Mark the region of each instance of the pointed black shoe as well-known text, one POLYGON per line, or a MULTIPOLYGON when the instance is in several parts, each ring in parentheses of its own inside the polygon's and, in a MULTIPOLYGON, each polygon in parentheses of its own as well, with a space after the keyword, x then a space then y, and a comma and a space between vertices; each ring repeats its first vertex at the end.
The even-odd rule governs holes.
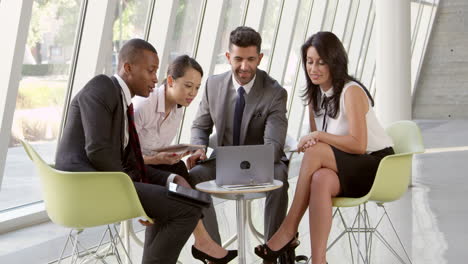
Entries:
POLYGON ((237 257, 238 254, 237 250, 228 250, 228 251, 227 255, 222 258, 215 258, 199 250, 192 245, 192 255, 194 258, 199 260, 206 264, 208 263, 208 261, 212 262, 216 264, 224 264, 228 263, 232 260, 237 257))
POLYGON ((277 251, 274 251, 269 248, 267 244, 264 244, 256 247, 254 251, 256 255, 265 260, 270 262, 277 263, 277 260, 279 257, 281 255, 289 249, 294 249, 299 246, 300 242, 297 238, 298 238, 298 234, 295 235, 287 244, 277 251))

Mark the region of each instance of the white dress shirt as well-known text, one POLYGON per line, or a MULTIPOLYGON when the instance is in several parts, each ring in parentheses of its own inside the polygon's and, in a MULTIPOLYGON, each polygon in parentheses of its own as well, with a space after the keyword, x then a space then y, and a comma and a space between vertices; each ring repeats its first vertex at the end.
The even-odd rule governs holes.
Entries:
POLYGON ((130 90, 124 80, 117 74, 114 75, 121 87, 122 98, 123 104, 123 111, 124 119, 123 117, 124 123, 124 137, 123 148, 125 149, 129 141, 128 123, 127 116, 127 111, 128 107, 132 101, 130 90))
POLYGON ((242 86, 244 88, 246 95, 248 95, 254 84, 256 77, 256 75, 254 75, 253 79, 251 81, 244 85, 239 84, 235 78, 233 73, 232 77, 232 81, 233 87, 237 95, 237 90, 242 86))
POLYGON ((165 88, 163 84, 154 90, 147 98, 136 96, 132 99, 135 112, 135 123, 138 134, 143 155, 151 156, 157 153, 152 150, 170 145, 175 137, 183 116, 183 107, 178 108, 177 105, 172 108, 166 119, 165 106, 165 88))
MULTIPOLYGON (((166 118, 165 105, 165 88, 163 84, 154 90, 147 98, 136 96, 132 99, 135 112, 135 125, 139 137, 142 154, 148 156, 155 155, 154 149, 164 147, 171 144, 175 137, 183 116, 183 108, 181 107, 174 106, 166 118)), ((173 182, 173 181, 176 174, 171 174, 166 182, 173 182)))

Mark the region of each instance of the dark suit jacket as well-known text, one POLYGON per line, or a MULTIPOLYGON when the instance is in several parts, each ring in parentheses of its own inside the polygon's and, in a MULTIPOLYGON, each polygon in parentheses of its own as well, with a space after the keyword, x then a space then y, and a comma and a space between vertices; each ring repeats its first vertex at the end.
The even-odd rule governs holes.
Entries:
POLYGON ((89 81, 81 91, 75 96, 70 105, 66 122, 62 137, 57 150, 55 167, 60 170, 71 171, 120 171, 128 173, 134 179, 140 172, 136 170, 134 153, 130 151, 127 159, 124 159, 123 138, 124 140, 124 116, 121 89, 117 81, 114 77, 110 77, 103 75, 98 75, 89 81))
MULTIPOLYGON (((275 163, 286 159, 283 151, 287 130, 287 119, 286 114, 287 92, 279 83, 262 70, 258 69, 256 74, 256 78, 253 86, 246 99, 240 134, 240 145, 270 144, 274 146, 275 152, 275 163)), ((222 145, 226 123, 226 109, 227 93, 232 81, 232 71, 221 74, 212 76, 207 79, 203 97, 198 109, 197 115, 193 123, 191 133, 191 144, 208 145, 209 137, 213 129, 213 124, 216 128, 217 140, 218 147, 222 145)))

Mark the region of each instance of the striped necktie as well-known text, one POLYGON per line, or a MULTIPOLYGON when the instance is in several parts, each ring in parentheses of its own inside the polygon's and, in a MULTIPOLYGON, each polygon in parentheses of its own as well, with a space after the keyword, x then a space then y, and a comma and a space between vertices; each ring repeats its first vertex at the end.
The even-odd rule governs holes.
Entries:
POLYGON ((141 172, 138 181, 140 182, 149 183, 148 179, 146 175, 146 170, 142 154, 138 135, 136 129, 134 121, 134 110, 132 102, 128 107, 127 112, 128 121, 129 143, 131 147, 134 152, 136 160, 136 168, 141 172))

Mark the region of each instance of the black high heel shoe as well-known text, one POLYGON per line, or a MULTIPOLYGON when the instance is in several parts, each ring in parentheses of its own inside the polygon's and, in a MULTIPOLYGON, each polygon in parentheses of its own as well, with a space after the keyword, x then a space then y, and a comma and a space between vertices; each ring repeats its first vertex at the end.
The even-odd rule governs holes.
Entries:
POLYGON ((274 251, 269 248, 267 244, 264 244, 259 246, 255 248, 255 254, 261 258, 267 261, 276 263, 276 262, 280 255, 282 255, 286 250, 290 249, 294 249, 300 245, 300 241, 298 239, 298 234, 295 235, 287 244, 277 251, 274 251))
POLYGON ((237 257, 239 251, 235 250, 228 250, 228 251, 227 255, 222 258, 215 258, 199 250, 193 246, 192 247, 192 255, 194 258, 199 260, 206 264, 210 261, 217 264, 224 264, 228 263, 232 260, 237 257))

